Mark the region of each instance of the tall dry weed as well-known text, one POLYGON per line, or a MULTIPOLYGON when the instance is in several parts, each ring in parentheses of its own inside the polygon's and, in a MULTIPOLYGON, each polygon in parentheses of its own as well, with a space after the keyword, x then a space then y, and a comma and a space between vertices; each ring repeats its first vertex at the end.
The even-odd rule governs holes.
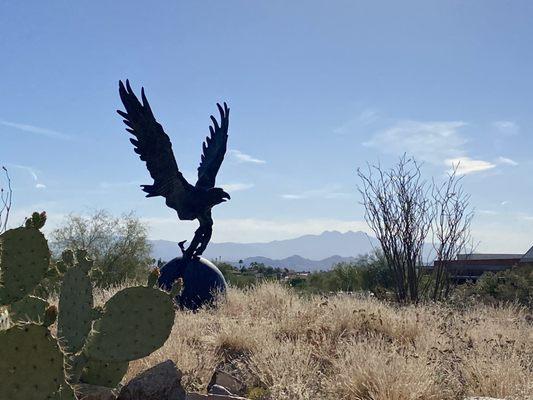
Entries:
MULTIPOLYGON (((216 310, 202 310, 198 313, 178 312, 172 333, 165 346, 145 359, 132 362, 126 380, 145 369, 167 359, 173 359, 184 374, 184 383, 189 390, 205 390, 214 369, 221 368, 238 376, 248 384, 251 393, 261 393, 261 399, 286 400, 322 399, 327 400, 453 400, 472 395, 525 399, 533 398, 533 332, 531 310, 511 305, 495 307, 480 304, 474 307, 459 309, 443 305, 426 305, 399 307, 370 298, 343 296, 301 298, 284 286, 274 283, 265 283, 247 290, 230 289, 226 298, 216 310)), ((97 292, 97 302, 101 303, 113 294, 114 290, 97 292)))

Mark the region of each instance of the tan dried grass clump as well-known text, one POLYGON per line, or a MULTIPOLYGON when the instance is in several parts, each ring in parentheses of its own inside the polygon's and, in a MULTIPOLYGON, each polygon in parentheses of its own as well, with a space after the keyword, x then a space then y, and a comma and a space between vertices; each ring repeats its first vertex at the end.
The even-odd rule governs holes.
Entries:
MULTIPOLYGON (((131 363, 126 380, 149 367, 167 359, 173 359, 184 374, 183 381, 188 390, 205 390, 214 368, 222 368, 244 380, 250 389, 250 396, 261 392, 261 399, 289 400, 435 400, 462 399, 468 396, 487 396, 499 398, 533 399, 533 329, 530 310, 511 305, 498 307, 482 305, 460 310, 443 305, 424 305, 400 307, 373 299, 344 296, 302 298, 280 284, 265 283, 248 290, 230 289, 226 298, 216 310, 203 310, 197 313, 178 312, 172 333, 165 346, 147 358, 131 363)), ((99 303, 112 295, 113 291, 98 293, 99 303)))

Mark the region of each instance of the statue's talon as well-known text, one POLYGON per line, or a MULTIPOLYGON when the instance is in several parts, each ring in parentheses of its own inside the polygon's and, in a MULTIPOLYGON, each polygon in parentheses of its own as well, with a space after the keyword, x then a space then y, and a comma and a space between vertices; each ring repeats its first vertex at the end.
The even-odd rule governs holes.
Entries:
POLYGON ((211 226, 207 226, 202 228, 201 240, 198 247, 195 250, 194 255, 198 257, 202 255, 206 248, 208 244, 212 234, 212 230, 211 226))
POLYGON ((211 237, 212 233, 212 229, 211 225, 205 226, 201 225, 195 232, 194 237, 187 249, 184 248, 184 243, 187 241, 180 242, 179 245, 181 249, 183 254, 183 258, 187 258, 191 259, 194 258, 198 258, 202 255, 206 248, 211 237))

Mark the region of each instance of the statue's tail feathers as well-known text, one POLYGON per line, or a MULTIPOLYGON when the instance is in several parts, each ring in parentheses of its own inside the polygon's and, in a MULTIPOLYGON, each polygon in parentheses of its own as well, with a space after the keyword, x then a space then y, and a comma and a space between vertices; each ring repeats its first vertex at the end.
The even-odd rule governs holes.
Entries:
POLYGON ((160 196, 163 194, 159 192, 161 191, 156 190, 159 189, 154 185, 141 185, 143 191, 147 193, 146 197, 153 197, 160 196))

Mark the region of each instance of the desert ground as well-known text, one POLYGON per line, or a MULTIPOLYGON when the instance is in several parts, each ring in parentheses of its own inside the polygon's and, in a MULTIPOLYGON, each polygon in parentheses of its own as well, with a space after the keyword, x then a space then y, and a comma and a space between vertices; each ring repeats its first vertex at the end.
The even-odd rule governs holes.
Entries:
MULTIPOLYGON (((230 289, 225 300, 221 301, 218 308, 195 313, 178 311, 173 331, 165 346, 146 358, 131 363, 125 382, 149 367, 168 359, 173 360, 184 373, 183 384, 190 391, 205 389, 215 368, 221 368, 246 382, 248 397, 252 399, 295 400, 326 399, 404 400, 463 399, 469 396, 524 399, 531 398, 533 391, 533 321, 531 310, 511 304, 498 306, 476 305, 453 306, 428 304, 413 306, 399 306, 371 298, 345 295, 301 297, 288 288, 276 283, 264 283, 247 290, 230 289)), ((113 294, 116 289, 97 292, 97 302, 102 303, 113 294)))

